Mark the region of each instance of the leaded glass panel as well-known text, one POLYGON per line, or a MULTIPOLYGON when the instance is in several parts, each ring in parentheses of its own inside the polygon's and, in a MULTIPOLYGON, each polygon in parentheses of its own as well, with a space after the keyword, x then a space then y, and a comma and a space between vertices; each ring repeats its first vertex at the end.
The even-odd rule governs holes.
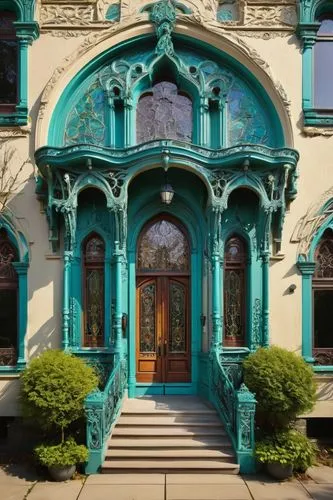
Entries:
POLYGON ((84 289, 85 291, 85 345, 94 347, 103 345, 104 331, 104 273, 105 245, 103 240, 96 234, 91 234, 86 241, 83 249, 84 255, 85 277, 84 289))
POLYGON ((104 269, 91 268, 86 270, 86 335, 92 346, 93 345, 100 345, 104 330, 104 269))
POLYGON ((144 272, 160 271, 185 272, 189 272, 189 250, 187 241, 183 233, 175 224, 168 220, 159 220, 151 225, 144 231, 139 243, 138 250, 137 267, 139 271, 144 272))
POLYGON ((17 274, 12 264, 12 262, 16 260, 16 253, 13 247, 9 241, 7 235, 3 234, 4 235, 0 235, 0 286, 8 287, 10 283, 17 283, 17 274))
POLYGON ((169 353, 185 353, 186 351, 186 289, 181 283, 171 282, 169 292, 169 323, 170 327, 169 340, 169 353))
POLYGON ((316 261, 315 278, 333 278, 333 239, 329 238, 323 241, 320 245, 316 253, 316 261))
POLYGON ((156 313, 156 287, 155 283, 151 283, 142 286, 140 290, 140 328, 139 332, 140 338, 140 352, 144 353, 149 352, 156 352, 156 323, 155 319, 156 313))
POLYGON ((243 270, 225 270, 225 292, 224 296, 225 304, 225 322, 224 326, 226 339, 232 339, 242 338, 243 334, 243 323, 242 319, 243 313, 242 309, 243 291, 243 270))
POLYGON ((105 145, 105 101, 104 92, 98 81, 94 81, 89 87, 77 103, 68 116, 66 123, 64 141, 65 145, 78 144, 88 144, 105 145))
POLYGON ((176 85, 170 82, 161 82, 153 86, 152 91, 141 97, 137 106, 137 142, 140 143, 155 139, 173 139, 187 142, 191 142, 192 138, 192 102, 190 98, 179 93, 176 85))
POLYGON ((245 276, 246 256, 245 247, 242 239, 234 235, 226 242, 224 260, 225 260, 224 279, 224 336, 226 345, 243 345, 245 334, 245 276))

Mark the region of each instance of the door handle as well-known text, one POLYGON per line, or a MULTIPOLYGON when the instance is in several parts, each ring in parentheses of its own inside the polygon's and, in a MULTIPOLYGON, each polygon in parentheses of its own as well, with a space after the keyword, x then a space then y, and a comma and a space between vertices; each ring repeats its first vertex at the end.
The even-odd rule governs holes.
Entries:
POLYGON ((167 354, 168 348, 167 344, 167 340, 165 340, 163 346, 164 350, 163 348, 163 355, 166 356, 167 354))
POLYGON ((161 348, 161 344, 158 344, 157 349, 157 356, 160 357, 161 357, 161 356, 162 352, 161 354, 162 349, 161 348))

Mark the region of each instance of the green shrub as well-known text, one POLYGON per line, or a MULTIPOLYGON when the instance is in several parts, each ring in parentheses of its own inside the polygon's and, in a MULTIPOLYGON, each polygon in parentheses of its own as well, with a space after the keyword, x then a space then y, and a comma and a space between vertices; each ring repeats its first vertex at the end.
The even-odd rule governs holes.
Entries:
POLYGON ((22 383, 22 401, 24 414, 32 418, 43 428, 48 430, 55 426, 61 430, 61 441, 64 442, 64 429, 83 415, 84 405, 84 400, 89 393, 98 386, 98 378, 94 370, 77 357, 59 350, 48 350, 31 362, 21 375, 22 383))
POLYGON ((262 463, 268 463, 277 462, 283 465, 293 465, 295 471, 301 472, 305 472, 308 467, 314 464, 316 448, 307 437, 295 430, 289 430, 275 434, 274 434, 256 443, 255 455, 258 461, 262 463))
POLYGON ((261 348, 249 356, 244 362, 244 381, 250 391, 254 392, 258 403, 256 413, 257 424, 262 428, 269 429, 284 428, 294 421, 296 416, 309 411, 314 407, 316 390, 313 371, 299 355, 278 347, 274 346, 269 348, 261 348))
POLYGON ((73 438, 70 438, 65 441, 57 445, 45 445, 43 444, 35 448, 35 454, 39 462, 43 465, 49 467, 64 467, 73 465, 87 461, 88 457, 88 449, 83 445, 78 445, 73 438))

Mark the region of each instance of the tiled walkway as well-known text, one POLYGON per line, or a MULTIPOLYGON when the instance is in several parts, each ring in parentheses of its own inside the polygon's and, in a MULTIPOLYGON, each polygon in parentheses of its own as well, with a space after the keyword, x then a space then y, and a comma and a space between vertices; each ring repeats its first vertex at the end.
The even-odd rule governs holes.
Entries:
POLYGON ((306 481, 293 480, 281 483, 271 480, 266 476, 254 476, 189 474, 160 474, 140 475, 136 474, 92 475, 87 478, 61 483, 46 482, 35 479, 34 475, 26 468, 11 466, 5 470, 0 469, 0 500, 7 500, 304 500, 308 499, 319 500, 333 500, 333 469, 326 467, 314 467, 309 472, 310 479, 306 481))

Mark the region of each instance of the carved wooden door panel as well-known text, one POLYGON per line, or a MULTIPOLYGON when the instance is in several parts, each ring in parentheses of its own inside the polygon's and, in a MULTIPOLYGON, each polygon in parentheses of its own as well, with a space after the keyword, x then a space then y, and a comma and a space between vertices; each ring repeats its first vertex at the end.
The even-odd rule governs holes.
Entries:
POLYGON ((189 279, 181 277, 161 276, 155 277, 138 277, 137 282, 137 335, 136 348, 137 370, 136 376, 137 382, 157 383, 174 382, 190 382, 190 346, 189 323, 189 279))

